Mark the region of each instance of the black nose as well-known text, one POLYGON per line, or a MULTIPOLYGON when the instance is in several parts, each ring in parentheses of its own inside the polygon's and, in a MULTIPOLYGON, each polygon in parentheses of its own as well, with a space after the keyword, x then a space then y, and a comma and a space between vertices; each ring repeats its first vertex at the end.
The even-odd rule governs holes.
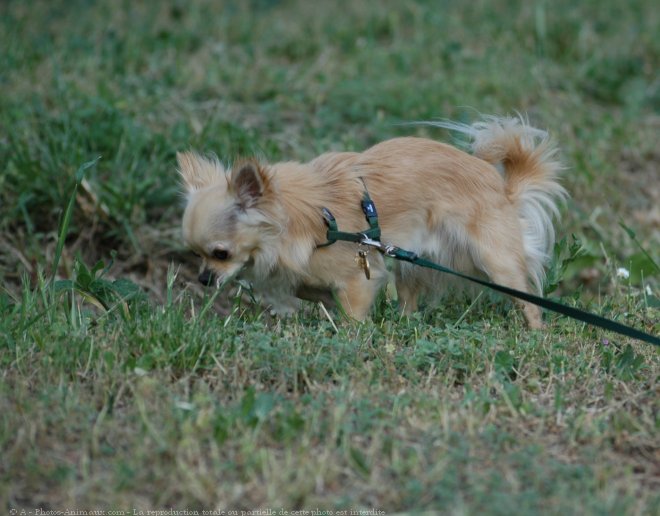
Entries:
POLYGON ((215 280, 214 274, 210 271, 211 270, 206 269, 198 276, 198 280, 202 285, 207 286, 212 286, 215 280))

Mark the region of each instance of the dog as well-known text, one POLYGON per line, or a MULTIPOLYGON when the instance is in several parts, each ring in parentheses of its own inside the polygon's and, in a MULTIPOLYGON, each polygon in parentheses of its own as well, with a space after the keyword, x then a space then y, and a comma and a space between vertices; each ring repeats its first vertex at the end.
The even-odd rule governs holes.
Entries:
MULTIPOLYGON (((200 281, 205 284, 240 277, 250 281, 277 313, 288 313, 299 308, 300 299, 336 299, 347 314, 360 321, 366 318, 388 275, 384 258, 376 251, 368 255, 370 274, 366 275, 358 243, 342 242, 326 245, 327 223, 322 212, 330 210, 342 232, 361 232, 367 224, 360 202, 366 190, 377 208, 383 240, 458 271, 486 276, 492 281, 522 291, 540 293, 554 241, 553 222, 567 193, 558 180, 562 169, 556 145, 547 133, 531 126, 524 117, 486 117, 471 125, 449 122, 428 122, 466 135, 470 151, 421 137, 400 137, 381 142, 363 152, 328 152, 307 163, 287 162, 268 164, 256 159, 239 160, 228 170, 219 161, 190 152, 176 153, 186 201, 182 224, 183 239, 188 247, 203 259, 200 281)), ((435 301, 449 282, 445 275, 402 262, 396 262, 393 271, 399 304, 406 315, 416 311, 421 299, 435 301)), ((527 325, 534 330, 543 326, 539 307, 519 300, 527 325)))

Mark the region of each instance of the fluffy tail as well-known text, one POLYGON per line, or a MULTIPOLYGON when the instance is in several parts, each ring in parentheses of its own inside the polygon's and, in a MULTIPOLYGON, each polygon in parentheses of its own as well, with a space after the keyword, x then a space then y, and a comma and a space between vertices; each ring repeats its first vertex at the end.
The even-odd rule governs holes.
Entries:
POLYGON ((441 127, 467 135, 470 143, 469 148, 474 155, 496 166, 503 174, 506 181, 507 195, 516 204, 523 231, 524 248, 531 280, 537 291, 541 293, 545 272, 545 268, 551 256, 555 238, 553 219, 559 215, 558 204, 567 197, 567 191, 558 183, 558 177, 563 167, 557 157, 557 147, 546 132, 530 126, 527 120, 520 115, 516 117, 487 117, 471 125, 442 121, 429 124, 441 127))

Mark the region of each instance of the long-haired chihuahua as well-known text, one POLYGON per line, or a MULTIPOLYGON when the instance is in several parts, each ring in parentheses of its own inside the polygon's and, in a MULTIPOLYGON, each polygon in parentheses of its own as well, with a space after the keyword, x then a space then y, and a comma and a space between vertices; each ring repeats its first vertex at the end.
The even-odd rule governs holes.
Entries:
MULTIPOLYGON (((558 213, 558 204, 567 194, 557 180, 561 167, 554 144, 545 132, 530 126, 523 117, 505 118, 488 117, 471 125, 448 122, 431 123, 466 134, 470 143, 469 153, 429 139, 411 137, 395 138, 378 144, 363 152, 332 152, 321 155, 309 163, 287 162, 267 164, 255 159, 240 160, 227 170, 219 161, 188 152, 176 154, 187 200, 183 221, 183 238, 191 250, 201 256, 203 263, 200 282, 223 282, 237 275, 249 280, 276 312, 286 313, 297 308, 300 299, 332 292, 345 311, 356 319, 364 319, 389 274, 381 254, 371 252, 369 278, 365 273, 363 261, 357 260, 359 245, 343 241, 325 246, 327 229, 322 210, 330 210, 342 231, 359 232, 367 225, 360 202, 366 189, 378 210, 382 240, 459 271, 484 275, 493 281, 519 290, 540 292, 554 239, 553 219, 558 213)), ((444 275, 397 261, 393 270, 399 303, 406 314, 416 310, 421 299, 434 300, 446 289, 448 281, 444 275)), ((542 327, 540 308, 520 301, 529 328, 542 327)))

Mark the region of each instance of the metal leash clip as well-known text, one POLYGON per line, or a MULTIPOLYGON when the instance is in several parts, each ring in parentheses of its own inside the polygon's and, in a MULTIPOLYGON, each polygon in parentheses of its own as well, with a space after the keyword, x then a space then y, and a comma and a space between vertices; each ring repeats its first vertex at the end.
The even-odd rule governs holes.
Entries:
POLYGON ((373 247, 381 251, 383 250, 383 244, 378 240, 376 240, 372 239, 365 234, 361 234, 361 239, 359 243, 361 245, 367 246, 369 247, 373 247))
POLYGON ((389 244, 383 244, 382 242, 370 238, 366 235, 362 233, 359 244, 364 246, 373 247, 385 255, 391 257, 396 257, 396 253, 399 248, 393 245, 389 244))

